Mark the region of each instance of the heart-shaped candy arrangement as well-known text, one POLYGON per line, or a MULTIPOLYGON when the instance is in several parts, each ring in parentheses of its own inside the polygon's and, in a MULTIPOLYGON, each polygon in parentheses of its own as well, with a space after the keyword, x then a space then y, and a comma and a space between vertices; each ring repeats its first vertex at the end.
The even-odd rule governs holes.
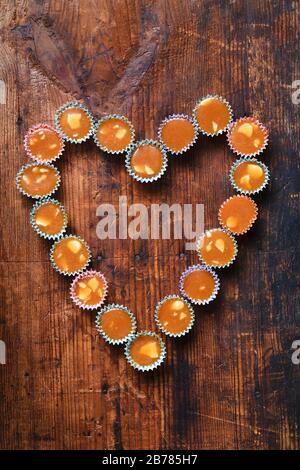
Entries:
POLYGON ((61 180, 59 171, 52 163, 64 153, 64 141, 80 144, 92 136, 99 149, 112 154, 126 153, 125 165, 128 172, 134 179, 142 183, 150 183, 159 180, 167 170, 168 154, 181 155, 196 143, 199 133, 213 137, 226 132, 229 145, 233 152, 239 156, 231 168, 229 178, 232 186, 239 193, 226 200, 220 208, 218 216, 220 227, 208 230, 201 235, 197 244, 197 250, 201 263, 190 267, 182 273, 179 284, 179 294, 168 295, 159 302, 155 311, 155 321, 161 332, 171 337, 181 337, 191 330, 195 320, 193 305, 204 305, 214 300, 220 288, 220 281, 215 269, 231 266, 237 255, 237 243, 234 237, 245 233, 250 229, 257 217, 257 205, 251 197, 264 189, 269 180, 269 169, 256 158, 268 145, 268 131, 255 117, 243 117, 233 122, 233 114, 229 103, 222 97, 209 95, 197 101, 192 116, 172 115, 163 120, 158 130, 158 141, 146 140, 135 142, 134 128, 128 119, 119 115, 108 115, 96 122, 87 108, 81 103, 73 102, 63 105, 55 114, 55 128, 47 124, 39 124, 30 129, 24 139, 25 150, 32 162, 22 167, 16 176, 16 184, 22 194, 37 200, 31 210, 30 219, 33 228, 41 237, 54 242, 50 249, 50 260, 55 270, 63 275, 74 276, 70 288, 71 299, 78 307, 88 310, 98 310, 96 317, 96 327, 100 334, 108 343, 125 345, 125 356, 131 365, 141 371, 153 370, 162 363, 166 355, 166 347, 160 335, 149 331, 137 331, 136 317, 126 306, 118 304, 103 305, 107 295, 108 284, 103 274, 87 268, 91 260, 91 252, 86 242, 76 235, 66 234, 68 219, 66 210, 59 202, 50 196, 58 189, 61 180))

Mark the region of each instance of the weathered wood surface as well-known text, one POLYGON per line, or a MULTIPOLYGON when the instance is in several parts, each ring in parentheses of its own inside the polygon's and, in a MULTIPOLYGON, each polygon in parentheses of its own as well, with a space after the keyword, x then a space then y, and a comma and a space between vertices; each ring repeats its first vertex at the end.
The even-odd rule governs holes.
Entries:
MULTIPOLYGON (((1 164, 1 265, 2 271, 0 337, 7 344, 7 365, 0 365, 1 385, 1 449, 130 449, 143 448, 196 449, 299 449, 300 395, 300 367, 291 363, 291 344, 300 334, 296 295, 299 264, 299 180, 297 175, 299 144, 299 106, 291 104, 292 81, 300 78, 299 57, 299 2, 295 1, 120 1, 0 1, 1 56, 0 78, 6 84, 6 104, 0 104, 1 164), (271 144, 263 157, 273 173, 271 186, 258 200, 260 212, 258 223, 249 236, 241 237, 239 257, 233 268, 221 273, 222 291, 217 300, 207 308, 198 309, 195 330, 182 341, 167 341, 168 357, 165 366, 153 374, 139 374, 126 365, 121 349, 109 347, 97 336, 92 315, 78 310, 70 303, 68 292, 69 281, 56 274, 48 263, 48 244, 33 233, 28 220, 31 203, 17 193, 14 183, 15 173, 26 160, 22 143, 26 129, 40 121, 53 122, 55 109, 68 100, 82 99, 97 116, 109 112, 126 114, 133 122, 139 138, 153 138, 160 122, 168 113, 190 113, 195 99, 208 93, 222 94, 232 103, 235 114, 254 113, 271 129, 271 144)), ((109 300, 125 303, 136 312, 140 328, 154 328, 153 311, 159 298, 176 291, 180 271, 197 260, 195 253, 184 251, 184 241, 99 241, 96 236, 96 208, 100 202, 118 203, 119 195, 127 195, 129 202, 205 203, 205 227, 216 226, 218 206, 232 193, 227 176, 233 158, 223 137, 212 141, 202 137, 194 150, 184 157, 171 161, 168 173, 161 183, 146 187, 132 181, 125 171, 122 158, 112 158, 98 151, 92 142, 77 146, 69 146, 58 165, 62 172, 63 184, 57 195, 69 210, 72 231, 82 236, 91 244, 94 267, 103 271, 110 281, 109 300)))

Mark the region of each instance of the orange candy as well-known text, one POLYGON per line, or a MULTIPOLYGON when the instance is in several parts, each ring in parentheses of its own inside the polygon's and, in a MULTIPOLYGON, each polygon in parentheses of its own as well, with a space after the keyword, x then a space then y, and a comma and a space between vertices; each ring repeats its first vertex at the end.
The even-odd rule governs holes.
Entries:
POLYGON ((237 248, 236 243, 233 237, 228 233, 222 229, 214 229, 206 231, 199 241, 198 246, 198 253, 202 261, 207 265, 211 267, 225 267, 230 265, 234 260, 236 256, 237 252, 237 248))
POLYGON ((116 344, 120 344, 124 342, 128 337, 131 334, 135 331, 135 321, 132 314, 124 307, 117 305, 112 305, 103 309, 103 311, 100 316, 98 325, 101 333, 107 341, 116 344))
POLYGON ((265 165, 254 159, 249 160, 242 160, 235 163, 231 170, 230 175, 231 180, 237 190, 247 193, 251 194, 255 193, 259 191, 265 186, 268 181, 268 171, 265 165))
POLYGON ((50 126, 45 124, 43 125, 39 125, 29 130, 29 131, 25 138, 25 147, 30 157, 38 161, 45 162, 49 162, 55 160, 61 153, 64 147, 63 141, 57 131, 50 126))
POLYGON ((201 100, 196 106, 194 110, 195 119, 201 131, 206 134, 211 135, 217 135, 221 133, 226 130, 228 126, 231 121, 231 110, 229 105, 223 98, 216 96, 211 97, 207 97, 201 100))
POLYGON ((53 192, 58 186, 60 181, 60 176, 57 169, 53 166, 48 164, 40 164, 29 164, 21 169, 17 176, 17 184, 22 192, 31 197, 36 198, 47 196, 53 192))
POLYGON ((95 140, 104 151, 115 153, 120 153, 125 151, 134 139, 134 132, 132 127, 129 123, 124 117, 113 116, 99 121, 97 128, 95 132, 95 140))
POLYGON ((253 156, 258 154, 266 147, 268 140, 268 133, 264 126, 256 119, 252 117, 246 117, 238 120, 233 124, 228 133, 228 140, 231 147, 234 152, 240 155, 245 156, 253 156))
POLYGON ((89 262, 90 258, 90 253, 84 241, 77 237, 73 236, 66 236, 58 241, 54 244, 51 250, 51 258, 55 266, 61 274, 74 274, 80 271, 86 267, 89 262))
POLYGON ((181 289, 184 294, 193 302, 199 304, 206 304, 213 300, 219 289, 219 281, 215 273, 211 270, 201 265, 193 266, 183 273, 181 280, 181 289))
POLYGON ((133 151, 129 165, 132 172, 134 176, 138 179, 153 180, 158 178, 163 170, 164 166, 164 154, 162 150, 156 145, 148 143, 137 144, 137 148, 133 151))
POLYGON ((163 354, 162 343, 160 339, 157 335, 145 332, 137 335, 131 340, 127 346, 127 351, 128 357, 130 361, 133 366, 142 370, 150 369, 157 365, 161 362, 163 354))
POLYGON ((46 201, 38 206, 34 211, 33 218, 33 222, 35 226, 39 229, 39 231, 46 235, 52 236, 61 233, 64 228, 66 224, 66 215, 64 209, 55 201, 46 201))
POLYGON ((238 195, 230 198, 223 203, 219 211, 219 221, 222 226, 237 235, 245 233, 249 230, 255 221, 257 217, 257 207, 254 201, 250 197, 242 195, 238 195))
POLYGON ((75 278, 71 286, 71 298, 76 304, 82 308, 90 309, 95 308, 101 306, 105 298, 107 291, 107 283, 103 275, 96 271, 86 271, 76 278, 75 278))
POLYGON ((60 109, 57 114, 58 124, 61 131, 68 140, 73 140, 79 142, 86 139, 92 131, 93 125, 92 119, 87 110, 78 106, 74 105, 69 107, 67 106, 60 109))
POLYGON ((177 296, 170 296, 162 300, 158 305, 156 309, 156 320, 159 326, 163 332, 172 336, 179 336, 183 334, 189 330, 192 325, 194 321, 193 311, 190 305, 183 299, 177 296))
POLYGON ((197 133, 191 120, 186 116, 178 116, 174 115, 167 119, 163 122, 159 131, 160 135, 160 139, 163 145, 171 152, 176 153, 180 153, 188 149, 193 143, 196 137, 197 133))

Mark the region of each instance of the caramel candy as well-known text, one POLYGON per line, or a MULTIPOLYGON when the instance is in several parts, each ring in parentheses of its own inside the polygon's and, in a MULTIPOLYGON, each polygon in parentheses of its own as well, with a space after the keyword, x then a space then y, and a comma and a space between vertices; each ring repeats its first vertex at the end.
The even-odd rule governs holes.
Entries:
POLYGON ((27 152, 30 157, 38 161, 45 162, 49 162, 55 160, 61 153, 63 151, 64 145, 62 138, 56 130, 50 126, 45 124, 41 124, 29 130, 29 131, 25 138, 25 147, 27 152))
POLYGON ((151 143, 138 143, 135 149, 131 155, 130 164, 130 174, 134 177, 140 181, 153 181, 159 178, 163 172, 165 167, 165 156, 163 151, 158 144, 151 143))
POLYGON ((244 160, 242 159, 234 164, 231 170, 230 175, 231 181, 236 189, 241 192, 248 194, 253 194, 258 192, 265 187, 269 179, 267 167, 256 159, 244 160))
POLYGON ((211 136, 220 134, 226 130, 231 121, 231 110, 230 106, 227 101, 220 97, 216 96, 208 96, 198 102, 194 110, 195 119, 199 127, 202 132, 211 136))
POLYGON ((99 121, 95 133, 95 139, 98 144, 102 150, 113 153, 120 153, 125 151, 134 139, 134 133, 133 129, 131 125, 127 119, 121 116, 110 116, 112 117, 105 118, 99 121))
POLYGON ((52 200, 37 204, 39 205, 34 209, 32 217, 33 221, 33 225, 38 229, 38 233, 43 235, 52 236, 60 234, 64 230, 66 223, 66 215, 65 211, 58 201, 52 200))
POLYGON ((202 304, 206 304, 215 298, 217 293, 219 289, 219 281, 217 275, 213 271, 206 267, 202 265, 196 265, 191 267, 186 271, 183 274, 180 281, 181 290, 193 303, 202 304))
POLYGON ((128 359, 132 366, 140 370, 151 370, 158 366, 162 362, 164 358, 165 352, 165 348, 163 343, 160 337, 154 333, 146 332, 141 332, 130 340, 126 347, 126 355, 128 359))
POLYGON ((47 164, 41 164, 38 163, 34 164, 29 164, 21 169, 17 176, 17 185, 20 190, 25 194, 30 197, 37 198, 44 197, 49 195, 56 190, 60 182, 60 176, 58 170, 54 166, 47 164))
POLYGON ((156 313, 155 317, 158 324, 162 331, 167 334, 171 336, 180 336, 186 333, 191 327, 194 321, 194 317, 192 308, 187 301, 177 296, 171 296, 163 299, 158 305, 156 309, 156 313))
POLYGON ((198 246, 198 252, 201 259, 205 264, 211 267, 225 267, 230 265, 234 260, 236 256, 237 252, 237 246, 235 241, 233 237, 228 233, 222 229, 214 229, 206 231, 199 241, 198 246))
POLYGON ((81 274, 75 278, 71 286, 71 298, 79 307, 88 309, 97 308, 102 305, 103 302, 107 293, 107 282, 102 273, 95 271, 86 271, 81 274))
POLYGON ((70 235, 63 238, 56 242, 53 246, 51 252, 51 258, 54 265, 60 273, 65 274, 76 274, 82 270, 86 267, 90 260, 90 252, 84 241, 78 237, 70 235))
POLYGON ((75 105, 66 105, 61 108, 57 113, 57 118, 58 125, 61 131, 68 140, 75 142, 80 142, 84 140, 91 134, 93 127, 93 122, 91 117, 87 109, 82 106, 74 104, 75 105))
POLYGON ((231 147, 234 152, 240 155, 245 156, 254 156, 260 153, 266 146, 268 142, 268 133, 265 127, 256 119, 252 117, 247 117, 237 120, 228 131, 228 140, 231 147))
POLYGON ((242 195, 238 195, 230 198, 224 202, 220 208, 219 213, 219 221, 222 226, 237 235, 245 233, 249 230, 255 221, 257 217, 257 207, 254 201, 250 197, 242 195))
POLYGON ((99 319, 99 327, 104 338, 109 342, 116 344, 120 344, 124 342, 135 330, 135 322, 131 313, 127 308, 120 306, 116 305, 112 305, 105 308, 99 319))
POLYGON ((166 119, 162 124, 159 131, 161 143, 171 152, 178 154, 183 152, 187 150, 194 142, 196 138, 197 134, 196 130, 191 120, 186 116, 174 115, 166 119))

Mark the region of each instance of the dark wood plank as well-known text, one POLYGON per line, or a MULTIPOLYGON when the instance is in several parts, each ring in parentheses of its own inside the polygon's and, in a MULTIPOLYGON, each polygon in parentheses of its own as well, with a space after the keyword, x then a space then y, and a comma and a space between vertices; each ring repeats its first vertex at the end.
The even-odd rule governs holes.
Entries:
MULTIPOLYGON (((7 102, 0 105, 0 131, 2 147, 1 183, 1 297, 0 338, 7 344, 7 365, 0 365, 1 385, 1 448, 12 449, 196 449, 298 449, 300 440, 299 367, 291 363, 291 344, 300 334, 296 294, 299 265, 299 212, 298 151, 300 140, 298 120, 299 108, 291 102, 292 81, 299 78, 299 1, 160 1, 124 0, 81 2, 0 1, 0 31, 2 39, 0 78, 6 84, 7 102), (197 310, 197 321, 193 332, 181 341, 167 341, 168 355, 165 366, 153 374, 138 374, 126 364, 121 349, 108 347, 96 334, 92 315, 80 312, 69 302, 68 281, 54 273, 48 262, 49 245, 35 236, 27 220, 31 204, 17 193, 14 183, 15 173, 26 160, 22 143, 25 131, 32 125, 42 121, 51 122, 58 106, 71 99, 82 99, 97 117, 108 111, 126 114, 133 122, 139 138, 154 138, 160 121, 169 113, 190 113, 197 98, 208 93, 222 94, 232 103, 236 116, 254 112, 271 130, 271 144, 263 157, 273 173, 270 189, 257 199, 260 210, 259 222, 249 235, 241 238, 239 258, 231 270, 221 272, 222 292, 211 306, 197 310)), ((195 253, 185 251, 183 240, 161 241, 99 241, 96 236, 96 207, 102 202, 118 203, 119 195, 127 195, 129 202, 205 203, 205 227, 216 226, 218 206, 232 193, 227 176, 233 158, 223 137, 212 141, 202 137, 197 146, 184 157, 172 160, 166 178, 149 188, 133 182, 125 171, 122 158, 112 158, 99 152, 91 142, 78 146, 69 146, 58 167, 62 170, 63 184, 57 196, 69 209, 71 229, 91 243, 94 267, 104 271, 110 282, 109 300, 125 303, 136 312, 140 329, 154 328, 153 311, 159 298, 176 291, 180 274, 188 265, 197 261, 195 253)))

